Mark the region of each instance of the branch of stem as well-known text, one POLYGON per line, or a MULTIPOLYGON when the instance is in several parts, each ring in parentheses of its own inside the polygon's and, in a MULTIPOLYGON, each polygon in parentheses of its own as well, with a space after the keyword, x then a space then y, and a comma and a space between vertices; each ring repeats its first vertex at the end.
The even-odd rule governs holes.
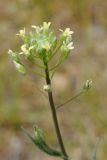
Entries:
POLYGON ((77 94, 69 99, 63 103, 57 106, 56 105, 56 109, 59 109, 68 103, 75 99, 87 91, 85 90, 80 91, 78 94, 77 94))

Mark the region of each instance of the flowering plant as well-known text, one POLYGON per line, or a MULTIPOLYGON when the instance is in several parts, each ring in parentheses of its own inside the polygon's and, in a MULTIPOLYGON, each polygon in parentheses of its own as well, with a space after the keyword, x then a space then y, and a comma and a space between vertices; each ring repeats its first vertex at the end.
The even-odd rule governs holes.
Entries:
POLYGON ((37 126, 34 129, 33 135, 32 135, 27 131, 23 128, 22 128, 24 131, 35 145, 44 152, 48 154, 48 155, 60 157, 64 160, 69 160, 69 157, 67 153, 64 145, 63 140, 59 126, 59 125, 56 112, 58 108, 62 107, 64 105, 84 93, 90 89, 92 85, 92 81, 91 80, 87 80, 82 89, 79 93, 62 104, 58 106, 55 106, 51 85, 51 80, 58 66, 66 59, 67 59, 72 49, 74 49, 72 38, 73 31, 71 31, 69 27, 64 30, 60 29, 60 36, 57 38, 54 33, 50 28, 51 23, 49 21, 48 23, 44 22, 42 26, 38 26, 32 25, 32 30, 28 33, 26 33, 25 27, 24 29, 19 31, 18 35, 22 40, 23 44, 21 45, 19 53, 9 50, 8 52, 11 57, 16 68, 20 73, 25 74, 27 73, 27 69, 25 65, 23 64, 21 60, 21 56, 22 56, 28 61, 33 64, 34 64, 38 67, 43 70, 44 74, 39 73, 39 75, 44 77, 46 81, 46 83, 43 88, 48 93, 48 97, 50 106, 52 112, 52 116, 54 124, 55 130, 59 145, 60 149, 61 150, 56 150, 50 147, 45 140, 43 131, 37 126), (57 63, 53 65, 51 68, 49 62, 53 59, 56 54, 60 55, 59 56, 57 63), (39 59, 39 65, 37 62, 39 59))

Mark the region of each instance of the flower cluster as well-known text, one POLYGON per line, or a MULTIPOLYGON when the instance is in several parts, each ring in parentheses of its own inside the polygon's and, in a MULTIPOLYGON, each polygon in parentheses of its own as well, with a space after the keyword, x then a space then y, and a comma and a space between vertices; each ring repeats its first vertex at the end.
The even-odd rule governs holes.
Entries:
POLYGON ((60 30, 62 33, 61 39, 62 41, 61 49, 62 53, 66 55, 67 56, 69 54, 70 50, 74 49, 73 42, 72 41, 72 37, 73 31, 70 30, 70 28, 66 28, 64 31, 60 29, 60 30))
POLYGON ((11 50, 9 49, 8 53, 11 57, 16 68, 20 73, 25 74, 26 72, 26 70, 23 64, 21 63, 19 58, 17 54, 11 50))
MULTIPOLYGON (((27 33, 26 32, 25 27, 22 31, 21 29, 17 35, 22 39, 23 43, 21 47, 20 46, 20 50, 19 54, 17 54, 11 50, 8 51, 9 55, 10 54, 12 58, 13 53, 18 59, 18 61, 14 61, 16 60, 13 58, 14 64, 16 64, 15 62, 20 65, 24 67, 20 61, 18 57, 22 54, 27 59, 33 63, 35 62, 36 58, 38 58, 44 63, 42 64, 47 63, 50 61, 51 57, 53 57, 58 50, 61 56, 60 57, 64 60, 69 55, 70 51, 71 50, 75 47, 73 47, 72 37, 73 31, 70 30, 70 28, 66 28, 64 31, 60 29, 61 33, 62 32, 59 38, 57 39, 55 35, 54 36, 54 32, 50 30, 50 27, 51 23, 49 22, 43 22, 43 24, 42 26, 38 26, 32 25, 32 29, 31 32, 27 33)), ((19 67, 16 66, 18 70, 19 70, 19 67)))

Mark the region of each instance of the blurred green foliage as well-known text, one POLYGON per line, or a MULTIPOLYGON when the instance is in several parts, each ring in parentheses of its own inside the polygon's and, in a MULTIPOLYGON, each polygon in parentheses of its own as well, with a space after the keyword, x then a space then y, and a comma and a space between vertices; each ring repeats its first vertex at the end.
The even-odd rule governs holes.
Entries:
POLYGON ((67 105, 57 112, 63 128, 63 136, 65 136, 65 142, 68 147, 69 152, 74 159, 85 160, 90 156, 96 140, 96 136, 102 136, 103 138, 97 154, 98 159, 106 160, 107 156, 107 111, 106 107, 107 101, 107 53, 106 55, 107 47, 107 2, 104 0, 58 0, 51 1, 49 0, 1 0, 0 3, 0 153, 1 151, 0 158, 5 160, 10 159, 15 156, 21 160, 27 159, 25 160, 41 159, 49 159, 35 150, 32 145, 26 145, 23 139, 23 135, 19 132, 15 132, 17 126, 24 125, 28 127, 35 123, 39 123, 47 132, 47 139, 55 145, 55 136, 53 132, 50 136, 50 132, 53 127, 52 122, 45 117, 50 117, 50 113, 47 101, 43 95, 40 92, 37 87, 38 86, 42 89, 44 81, 35 75, 22 76, 17 73, 7 53, 8 49, 10 48, 18 50, 19 46, 19 40, 16 33, 25 26, 29 30, 30 25, 36 25, 40 24, 44 21, 52 21, 52 26, 58 35, 57 29, 59 28, 63 29, 69 27, 75 32, 74 37, 74 43, 75 49, 72 54, 64 64, 59 69, 53 81, 53 85, 55 88, 55 99, 57 104, 74 95, 82 85, 86 79, 92 79, 94 84, 93 88, 88 93, 72 103, 67 105), (14 144, 22 145, 17 149, 18 146, 14 144), (17 143, 14 143, 14 138, 17 143))

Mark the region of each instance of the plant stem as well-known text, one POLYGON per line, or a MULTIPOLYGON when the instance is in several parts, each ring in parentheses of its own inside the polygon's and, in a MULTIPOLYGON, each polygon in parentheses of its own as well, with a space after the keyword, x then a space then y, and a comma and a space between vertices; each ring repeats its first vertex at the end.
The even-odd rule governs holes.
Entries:
POLYGON ((63 103, 57 106, 56 105, 56 109, 59 109, 73 100, 77 98, 81 95, 87 91, 85 90, 80 91, 78 94, 77 94, 72 97, 63 103))
MULTIPOLYGON (((63 141, 59 127, 57 116, 54 102, 53 97, 52 90, 49 90, 48 92, 48 96, 51 109, 53 120, 56 132, 58 141, 60 146, 60 148, 63 154, 63 158, 64 160, 68 160, 68 156, 65 149, 63 141)), ((45 67, 46 81, 47 85, 50 85, 51 87, 51 82, 49 74, 48 65, 46 62, 45 65, 46 69, 45 67)))

